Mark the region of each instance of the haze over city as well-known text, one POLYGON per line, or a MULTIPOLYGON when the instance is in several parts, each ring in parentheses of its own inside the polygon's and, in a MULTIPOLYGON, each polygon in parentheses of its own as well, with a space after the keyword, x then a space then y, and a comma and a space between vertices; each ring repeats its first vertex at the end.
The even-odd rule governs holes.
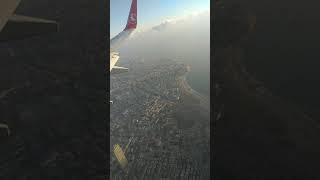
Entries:
MULTIPOLYGON (((110 60, 111 64, 110 87, 110 97, 113 103, 110 109, 110 179, 123 179, 128 176, 132 179, 157 179, 168 178, 209 179, 210 173, 209 153, 210 131, 209 93, 210 63, 210 14, 209 7, 210 1, 151 1, 132 0, 129 16, 115 16, 119 13, 129 9, 118 3, 115 7, 111 2, 111 18, 116 17, 111 23, 110 60), (120 34, 113 37, 116 28, 120 34)), ((130 4, 128 0, 126 7, 130 4)))
MULTIPOLYGON (((209 96, 209 90, 210 54, 210 18, 209 1, 199 1, 198 5, 192 10, 187 5, 191 6, 195 4, 179 2, 181 4, 175 4, 177 7, 175 14, 169 9, 167 13, 163 4, 163 9, 149 15, 154 17, 144 18, 146 15, 143 8, 139 7, 140 10, 138 14, 138 25, 137 29, 127 41, 122 46, 119 50, 121 57, 119 64, 126 62, 133 58, 139 58, 148 61, 163 59, 170 59, 187 64, 191 66, 191 71, 188 77, 188 80, 192 87, 204 94, 209 96), (163 12, 162 16, 159 12, 163 12), (150 19, 154 19, 154 21, 150 21, 150 19), (184 10, 180 8, 185 8, 184 10), (142 20, 139 19, 140 16, 142 20)), ((113 29, 118 29, 117 26, 113 28, 112 15, 113 11, 111 7, 111 34, 114 34, 113 29)), ((125 25, 127 16, 122 18, 117 18, 124 23, 117 23, 123 26, 125 25)), ((146 3, 151 7, 157 6, 150 3, 141 1, 139 4, 141 6, 146 3)))

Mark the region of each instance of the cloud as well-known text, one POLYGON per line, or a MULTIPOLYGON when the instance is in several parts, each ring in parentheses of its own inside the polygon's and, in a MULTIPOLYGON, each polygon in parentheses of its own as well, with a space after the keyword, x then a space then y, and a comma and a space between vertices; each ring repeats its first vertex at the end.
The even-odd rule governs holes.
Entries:
POLYGON ((184 16, 167 19, 151 27, 138 27, 137 31, 125 42, 119 50, 121 57, 121 61, 126 61, 132 58, 139 58, 151 61, 164 58, 168 58, 190 64, 194 67, 203 68, 209 68, 210 58, 210 12, 208 11, 196 12, 190 13, 184 16))

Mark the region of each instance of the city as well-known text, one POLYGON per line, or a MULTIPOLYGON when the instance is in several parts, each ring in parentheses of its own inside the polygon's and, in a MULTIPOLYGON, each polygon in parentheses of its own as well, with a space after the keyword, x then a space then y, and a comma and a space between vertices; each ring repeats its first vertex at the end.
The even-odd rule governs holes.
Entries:
POLYGON ((188 71, 188 66, 182 64, 178 64, 171 60, 162 59, 155 62, 147 62, 136 60, 132 60, 125 66, 129 68, 129 72, 121 74, 111 75, 110 90, 110 97, 115 103, 111 105, 110 114, 110 151, 111 159, 110 166, 110 179, 141 179, 170 178, 209 179, 210 173, 210 119, 209 108, 204 108, 197 97, 193 97, 185 87, 181 81, 186 81, 184 77, 188 71), (120 166, 114 153, 113 148, 117 143, 123 150, 128 163, 125 168, 120 166))

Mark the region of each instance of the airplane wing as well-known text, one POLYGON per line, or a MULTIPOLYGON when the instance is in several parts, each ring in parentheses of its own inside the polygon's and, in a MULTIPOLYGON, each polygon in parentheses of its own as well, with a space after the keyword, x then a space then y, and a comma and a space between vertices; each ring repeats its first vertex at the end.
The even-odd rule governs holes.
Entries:
POLYGON ((0 5, 0 41, 4 41, 22 39, 26 37, 29 37, 45 33, 56 32, 58 31, 58 22, 43 19, 14 14, 14 12, 18 6, 21 0, 1 0, 0 5))
POLYGON ((112 70, 111 74, 117 74, 121 73, 128 72, 129 69, 124 67, 114 66, 112 70))
POLYGON ((117 73, 128 71, 128 69, 126 68, 115 66, 116 63, 120 57, 119 55, 120 54, 115 51, 114 50, 118 48, 122 43, 124 41, 125 41, 136 28, 137 24, 137 0, 132 0, 131 6, 127 22, 125 29, 113 38, 110 41, 110 49, 111 47, 110 54, 110 73, 112 69, 113 70, 117 71, 117 73))

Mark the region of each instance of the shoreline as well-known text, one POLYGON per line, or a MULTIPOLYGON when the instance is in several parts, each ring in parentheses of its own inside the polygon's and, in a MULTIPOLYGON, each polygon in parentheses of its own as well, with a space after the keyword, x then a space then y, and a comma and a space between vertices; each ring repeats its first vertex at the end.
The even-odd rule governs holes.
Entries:
POLYGON ((186 72, 186 73, 178 77, 178 79, 183 90, 200 101, 199 105, 203 107, 208 110, 210 110, 210 97, 208 97, 200 93, 192 88, 190 84, 189 84, 187 80, 187 76, 189 73, 189 71, 186 72))

